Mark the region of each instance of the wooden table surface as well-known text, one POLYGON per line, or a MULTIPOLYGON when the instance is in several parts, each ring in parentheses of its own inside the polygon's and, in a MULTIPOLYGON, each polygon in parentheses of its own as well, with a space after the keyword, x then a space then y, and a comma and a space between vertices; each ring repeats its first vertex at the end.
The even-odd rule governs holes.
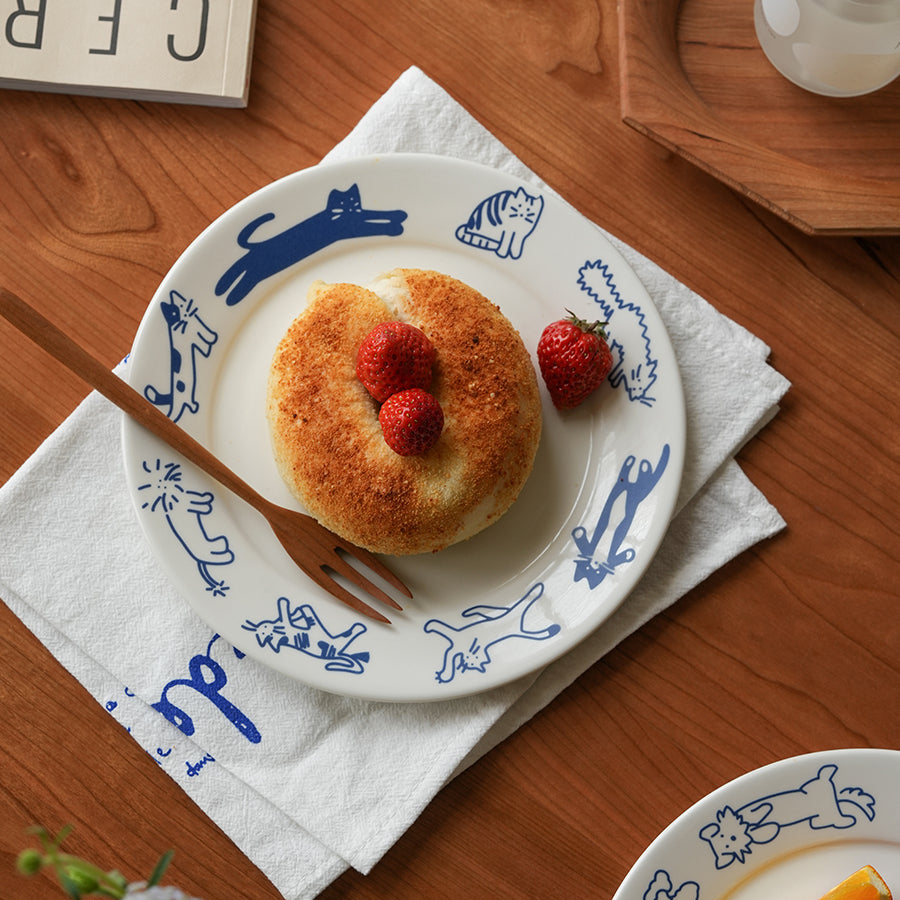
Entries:
MULTIPOLYGON (((739 462, 788 522, 785 532, 743 554, 607 655, 530 722, 444 789, 368 877, 349 871, 322 894, 326 898, 610 897, 635 860, 658 833, 693 802, 732 778, 782 757, 839 747, 900 747, 900 516, 900 415, 900 238, 811 238, 621 122, 615 0, 378 0, 324 0, 314 3, 260 0, 249 108, 234 110, 16 92, 0 93, 0 283, 30 299, 111 367, 128 351, 148 299, 183 249, 214 218, 249 193, 279 177, 319 162, 409 65, 418 65, 580 211, 648 256, 772 346, 771 361, 793 384, 776 419, 740 453, 739 462)), ((29 825, 76 825, 70 848, 133 876, 146 874, 163 849, 176 850, 169 879, 206 900, 277 898, 278 892, 6 608, 0 604, 0 897, 61 897, 49 879, 24 881, 12 869, 29 825)), ((73 410, 88 389, 6 325, 0 322, 0 479, 6 480, 73 410)))

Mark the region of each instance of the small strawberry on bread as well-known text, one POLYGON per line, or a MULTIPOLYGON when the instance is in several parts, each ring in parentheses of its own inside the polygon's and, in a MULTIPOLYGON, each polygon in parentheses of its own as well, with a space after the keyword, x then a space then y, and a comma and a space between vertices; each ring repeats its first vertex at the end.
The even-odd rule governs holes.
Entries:
POLYGON ((435 358, 435 349, 428 337, 419 328, 401 321, 387 321, 378 325, 369 332, 362 342, 357 353, 356 370, 357 376, 377 402, 383 402, 397 392, 412 388, 429 389, 432 379, 432 371, 435 358))
POLYGON ((392 394, 381 406, 378 417, 385 441, 394 452, 402 456, 420 455, 426 452, 437 442, 443 428, 444 420, 443 410, 437 400, 428 392, 419 388, 412 388, 392 394))

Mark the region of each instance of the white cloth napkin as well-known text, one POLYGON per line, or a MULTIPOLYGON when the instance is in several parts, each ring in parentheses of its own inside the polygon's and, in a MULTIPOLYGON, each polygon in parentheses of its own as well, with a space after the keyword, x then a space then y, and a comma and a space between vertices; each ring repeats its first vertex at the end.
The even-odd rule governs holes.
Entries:
MULTIPOLYGON (((343 698, 308 688, 234 652, 199 620, 166 579, 141 534, 126 491, 119 440, 120 413, 93 393, 0 490, 0 596, 61 662, 236 843, 287 898, 312 898, 348 866, 368 872, 451 777, 508 736, 622 639, 740 552, 784 527, 783 520, 732 460, 736 450, 773 416, 789 383, 767 364, 768 347, 646 259, 605 232, 643 280, 669 329, 683 377, 688 415, 687 463, 676 516, 656 558, 634 592, 609 621, 571 652, 536 675, 474 697, 430 704, 395 705, 343 698)), ((395 151, 440 153, 483 162, 538 184, 536 176, 424 74, 415 67, 404 73, 327 160, 395 151)))

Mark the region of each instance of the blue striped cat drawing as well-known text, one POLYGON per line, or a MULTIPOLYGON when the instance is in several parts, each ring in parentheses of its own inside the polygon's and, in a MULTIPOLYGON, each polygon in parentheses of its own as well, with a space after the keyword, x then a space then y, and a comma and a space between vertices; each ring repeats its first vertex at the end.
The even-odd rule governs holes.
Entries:
POLYGON ((520 187, 516 191, 504 190, 487 197, 476 206, 465 224, 459 226, 455 233, 458 240, 473 247, 495 253, 498 257, 517 259, 521 257, 524 243, 537 225, 545 203, 541 196, 533 196, 520 187))

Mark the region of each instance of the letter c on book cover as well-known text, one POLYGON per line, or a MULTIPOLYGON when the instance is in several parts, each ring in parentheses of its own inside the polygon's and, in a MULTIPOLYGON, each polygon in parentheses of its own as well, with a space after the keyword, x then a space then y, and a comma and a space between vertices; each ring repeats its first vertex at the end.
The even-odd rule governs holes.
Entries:
MULTIPOLYGON (((202 11, 197 45, 195 50, 189 54, 181 54, 175 48, 175 35, 170 33, 167 39, 167 45, 168 51, 173 58, 182 61, 191 61, 195 60, 201 56, 205 48, 209 14, 209 0, 202 0, 202 11)), ((177 10, 179 2, 179 0, 171 0, 170 10, 177 10)))

